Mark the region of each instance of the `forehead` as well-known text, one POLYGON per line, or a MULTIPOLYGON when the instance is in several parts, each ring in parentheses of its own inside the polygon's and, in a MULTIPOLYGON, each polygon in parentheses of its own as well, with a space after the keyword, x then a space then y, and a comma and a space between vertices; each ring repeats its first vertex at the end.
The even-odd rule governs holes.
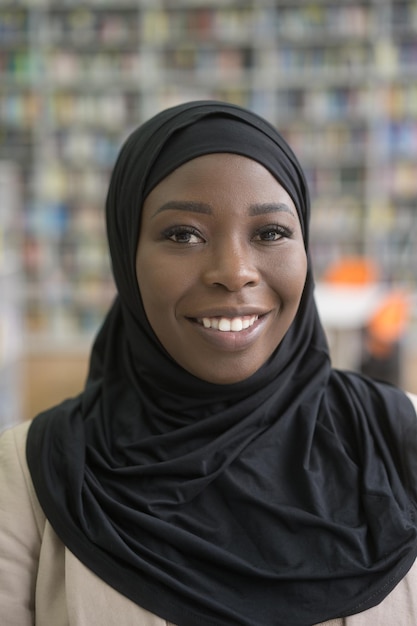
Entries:
POLYGON ((246 198, 248 202, 270 201, 276 198, 294 208, 294 204, 289 194, 275 177, 271 174, 267 168, 257 161, 245 156, 228 153, 213 153, 197 157, 178 167, 161 181, 149 194, 145 204, 164 198, 168 195, 179 195, 184 198, 191 196, 200 198, 204 196, 219 197, 232 194, 241 196, 246 198))

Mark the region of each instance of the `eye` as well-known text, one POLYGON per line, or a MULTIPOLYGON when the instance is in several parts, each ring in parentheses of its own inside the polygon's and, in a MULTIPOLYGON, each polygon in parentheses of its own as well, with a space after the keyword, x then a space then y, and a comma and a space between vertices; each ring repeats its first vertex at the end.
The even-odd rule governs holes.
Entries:
POLYGON ((264 226, 256 231, 253 239, 256 241, 267 242, 276 242, 282 239, 286 238, 290 238, 293 234, 293 232, 290 228, 280 225, 273 224, 264 226))
POLYGON ((192 227, 188 226, 177 226, 170 228, 163 233, 165 238, 176 243, 183 244, 194 245, 205 241, 198 231, 192 227))

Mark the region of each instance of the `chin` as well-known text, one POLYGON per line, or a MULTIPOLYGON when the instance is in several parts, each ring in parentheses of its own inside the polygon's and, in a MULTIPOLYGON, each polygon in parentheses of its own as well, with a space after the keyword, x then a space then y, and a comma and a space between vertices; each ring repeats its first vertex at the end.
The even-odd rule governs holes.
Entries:
POLYGON ((189 371, 195 376, 209 383, 219 385, 231 385, 242 382, 250 378, 260 368, 246 368, 240 369, 235 366, 229 365, 223 368, 219 366, 214 372, 189 371))

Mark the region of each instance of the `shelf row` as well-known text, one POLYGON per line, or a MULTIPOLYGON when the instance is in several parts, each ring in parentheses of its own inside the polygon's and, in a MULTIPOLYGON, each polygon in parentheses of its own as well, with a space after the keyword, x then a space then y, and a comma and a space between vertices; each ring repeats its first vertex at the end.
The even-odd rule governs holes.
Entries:
MULTIPOLYGON (((271 119, 275 116, 282 123, 287 124, 293 119, 301 118, 310 124, 339 121, 347 126, 362 121, 365 125, 371 115, 375 116, 375 125, 380 125, 380 134, 389 133, 388 143, 398 143, 398 135, 410 134, 413 144, 414 126, 417 116, 417 85, 413 83, 406 86, 353 87, 306 88, 261 90, 247 89, 220 92, 219 88, 208 92, 209 97, 241 100, 251 108, 263 107, 265 115, 271 119)), ((89 91, 85 89, 62 89, 56 87, 41 94, 29 89, 13 93, 0 89, 0 123, 14 127, 32 127, 41 121, 49 125, 53 131, 56 127, 79 126, 112 130, 121 130, 138 119, 141 109, 141 100, 151 94, 145 90, 112 93, 107 90, 89 91)), ((164 97, 164 88, 153 91, 153 95, 156 99, 159 93, 164 97)))
POLYGON ((342 6, 312 3, 304 6, 288 6, 263 7, 258 4, 254 7, 244 7, 239 9, 185 8, 179 4, 171 4, 164 9, 146 12, 142 26, 142 36, 151 42, 155 37, 161 41, 168 41, 186 33, 203 38, 229 38, 234 39, 260 37, 306 37, 308 41, 327 34, 340 37, 347 36, 351 39, 360 38, 368 38, 377 25, 378 15, 370 6, 349 5, 342 6))
MULTIPOLYGON (((70 41, 76 45, 83 45, 95 42, 101 45, 124 45, 140 41, 151 42, 156 41, 165 42, 186 35, 191 38, 213 40, 225 39, 243 41, 260 36, 264 37, 305 38, 312 40, 328 35, 333 38, 368 39, 373 34, 405 32, 417 33, 417 9, 413 2, 393 3, 392 11, 387 14, 368 3, 338 4, 330 2, 310 2, 303 5, 286 3, 244 3, 239 6, 198 5, 194 2, 183 3, 165 3, 165 7, 140 7, 138 3, 116 5, 112 2, 100 3, 38 3, 46 9, 47 25, 46 34, 50 42, 70 41)), ((12 42, 30 32, 28 9, 37 7, 7 6, 0 5, 0 40, 5 43, 12 42)))
POLYGON ((42 87, 52 89, 61 87, 82 88, 92 90, 109 86, 109 81, 113 81, 113 87, 132 91, 136 89, 151 90, 158 84, 174 84, 179 81, 186 84, 200 82, 210 88, 218 84, 230 82, 239 87, 267 88, 272 85, 280 87, 300 87, 317 82, 326 85, 360 84, 365 85, 370 82, 377 86, 380 81, 391 79, 401 81, 397 74, 405 74, 404 83, 417 78, 417 44, 404 45, 385 63, 376 62, 371 51, 365 48, 338 47, 335 51, 318 47, 314 50, 295 50, 290 46, 256 51, 250 46, 237 48, 229 45, 208 46, 205 50, 202 45, 197 48, 183 42, 157 52, 123 52, 93 51, 81 54, 62 48, 47 54, 44 58, 34 57, 26 51, 0 53, 0 77, 9 89, 42 87))

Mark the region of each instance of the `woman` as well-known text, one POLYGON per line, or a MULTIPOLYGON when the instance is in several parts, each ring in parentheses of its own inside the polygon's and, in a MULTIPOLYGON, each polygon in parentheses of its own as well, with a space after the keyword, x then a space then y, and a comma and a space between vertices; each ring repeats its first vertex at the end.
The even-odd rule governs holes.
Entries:
POLYGON ((0 604, 6 625, 99 625, 258 626, 308 626, 323 622, 340 625, 417 623, 412 584, 417 584, 416 456, 417 422, 413 400, 395 388, 331 368, 326 341, 314 304, 312 271, 308 251, 309 198, 303 172, 292 151, 273 127, 252 113, 232 105, 209 101, 184 104, 161 113, 132 133, 122 149, 113 172, 107 199, 108 236, 118 296, 94 344, 88 379, 83 393, 3 435, 1 447, 0 604))

